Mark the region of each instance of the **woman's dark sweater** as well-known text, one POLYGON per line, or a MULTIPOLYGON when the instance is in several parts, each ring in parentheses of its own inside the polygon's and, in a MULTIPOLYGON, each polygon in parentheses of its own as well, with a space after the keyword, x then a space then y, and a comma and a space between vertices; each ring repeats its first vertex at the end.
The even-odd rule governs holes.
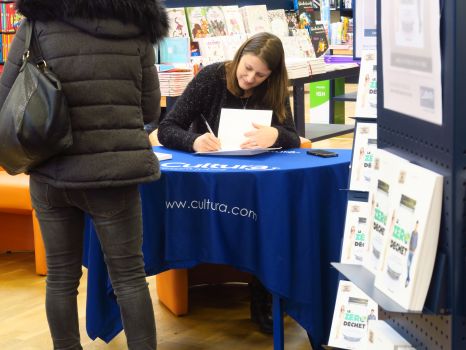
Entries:
MULTIPOLYGON (((173 107, 159 125, 158 136, 160 143, 169 148, 193 152, 193 144, 196 138, 208 131, 201 115, 205 117, 215 134, 218 132, 221 108, 252 109, 271 109, 266 106, 243 99, 235 96, 228 91, 226 83, 224 63, 217 63, 204 67, 188 85, 173 107)), ((271 125, 278 130, 278 138, 272 147, 293 148, 299 147, 300 141, 294 125, 289 99, 286 101, 286 118, 282 124, 279 120, 277 114, 273 112, 271 125)))

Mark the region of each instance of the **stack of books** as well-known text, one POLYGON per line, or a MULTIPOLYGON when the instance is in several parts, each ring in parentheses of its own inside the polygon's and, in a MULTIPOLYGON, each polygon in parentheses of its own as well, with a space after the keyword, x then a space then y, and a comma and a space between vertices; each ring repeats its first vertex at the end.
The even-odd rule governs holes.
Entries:
POLYGON ((158 75, 160 84, 161 96, 180 96, 183 92, 188 84, 193 78, 193 71, 189 69, 173 69, 165 71, 159 71, 158 75))
POLYGON ((313 58, 287 57, 285 62, 289 79, 294 79, 311 76, 312 75, 325 73, 325 64, 322 58, 313 58))
POLYGON ((355 67, 357 67, 360 65, 356 62, 350 62, 346 63, 336 63, 326 64, 325 69, 326 72, 329 72, 342 69, 347 69, 355 67))

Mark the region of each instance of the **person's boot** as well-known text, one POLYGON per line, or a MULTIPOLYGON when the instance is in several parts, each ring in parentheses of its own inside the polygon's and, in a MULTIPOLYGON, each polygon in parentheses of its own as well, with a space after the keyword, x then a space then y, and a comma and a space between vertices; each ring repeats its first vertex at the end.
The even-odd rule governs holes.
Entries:
POLYGON ((273 334, 273 328, 272 305, 272 297, 271 295, 258 279, 254 277, 252 281, 249 284, 251 295, 250 311, 251 315, 251 320, 255 322, 259 325, 260 329, 263 333, 269 334, 273 334))

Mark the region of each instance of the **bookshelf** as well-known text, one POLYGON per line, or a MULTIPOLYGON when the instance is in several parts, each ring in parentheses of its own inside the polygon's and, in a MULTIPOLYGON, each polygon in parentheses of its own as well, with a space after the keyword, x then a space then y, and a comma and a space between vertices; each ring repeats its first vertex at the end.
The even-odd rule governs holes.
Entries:
POLYGON ((231 0, 171 0, 166 0, 164 5, 168 8, 175 7, 213 6, 217 6, 236 5, 240 6, 253 5, 261 5, 266 3, 268 9, 283 9, 288 10, 293 9, 293 0, 270 0, 266 1, 260 0, 239 0, 237 1, 231 0))
MULTIPOLYGON (((382 54, 378 55, 378 147, 392 152, 414 163, 435 171, 444 175, 443 202, 439 241, 434 270, 427 299, 422 313, 414 313, 388 305, 373 292, 372 296, 382 307, 378 316, 385 320, 417 349, 466 349, 466 317, 464 312, 466 305, 464 297, 466 290, 465 272, 466 244, 466 186, 464 181, 466 174, 466 140, 464 136, 466 121, 463 116, 466 112, 466 91, 462 77, 466 74, 466 67, 462 63, 466 58, 465 36, 463 26, 466 3, 462 1, 442 0, 441 4, 440 36, 442 61, 443 119, 441 125, 426 122, 420 119, 412 118, 384 107, 383 63, 382 54)), ((372 293, 368 286, 370 276, 362 276, 359 272, 334 264, 336 268, 362 289, 366 285, 366 292, 372 293)), ((377 23, 381 20, 381 0, 377 0, 377 23)), ((378 29, 378 52, 382 52, 381 33, 378 29)))
POLYGON ((10 45, 16 32, 15 28, 21 18, 18 14, 17 16, 14 6, 14 1, 10 0, 0 0, 0 13, 1 17, 0 38, 1 52, 0 65, 3 65, 8 55, 10 45))

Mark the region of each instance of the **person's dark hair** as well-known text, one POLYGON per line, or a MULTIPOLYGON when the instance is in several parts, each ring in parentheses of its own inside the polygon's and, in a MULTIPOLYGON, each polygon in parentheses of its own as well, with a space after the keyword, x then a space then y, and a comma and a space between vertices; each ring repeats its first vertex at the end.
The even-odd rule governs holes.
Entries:
POLYGON ((254 35, 242 44, 236 53, 233 60, 225 63, 227 87, 230 92, 236 96, 240 97, 244 94, 244 90, 239 86, 236 73, 241 57, 246 54, 251 54, 261 59, 267 66, 271 72, 270 76, 260 85, 254 88, 253 94, 251 98, 251 102, 264 104, 265 107, 270 108, 278 115, 280 121, 283 122, 286 117, 285 108, 285 103, 288 96, 288 78, 285 63, 285 58, 283 46, 281 40, 276 36, 270 33, 264 32, 254 35))

